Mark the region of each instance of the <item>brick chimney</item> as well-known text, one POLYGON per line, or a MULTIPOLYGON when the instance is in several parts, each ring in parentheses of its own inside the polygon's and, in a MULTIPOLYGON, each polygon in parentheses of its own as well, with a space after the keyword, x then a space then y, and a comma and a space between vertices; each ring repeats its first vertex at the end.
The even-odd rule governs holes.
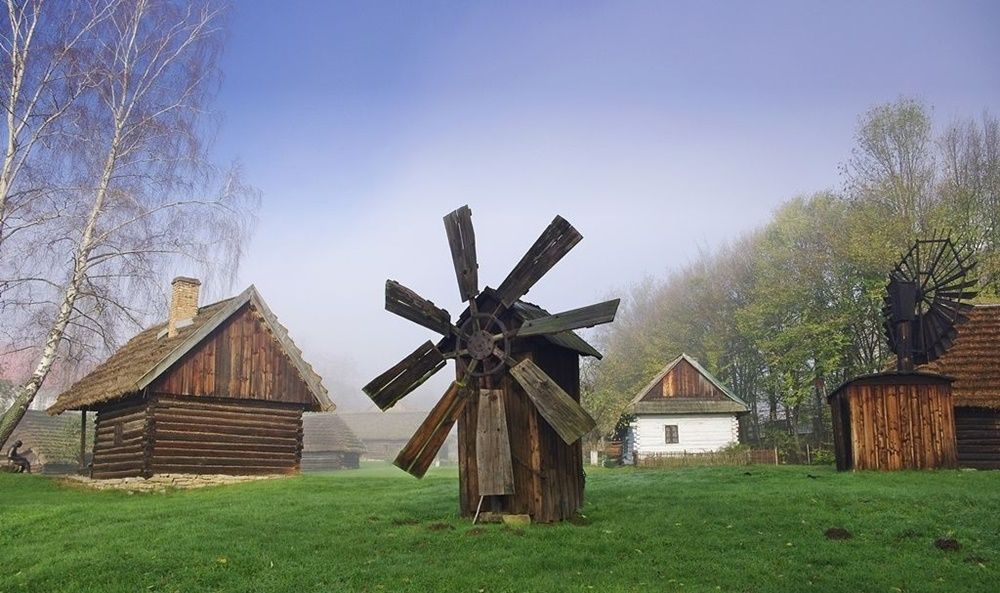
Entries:
POLYGON ((199 296, 201 282, 197 279, 185 277, 175 277, 172 282, 172 296, 169 311, 167 333, 167 337, 174 337, 179 329, 189 324, 198 311, 199 296))

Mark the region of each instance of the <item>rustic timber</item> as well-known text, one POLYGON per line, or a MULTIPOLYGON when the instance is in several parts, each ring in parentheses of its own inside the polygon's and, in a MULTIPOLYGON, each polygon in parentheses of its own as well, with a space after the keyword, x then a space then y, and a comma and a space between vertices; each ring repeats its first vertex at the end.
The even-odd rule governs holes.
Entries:
POLYGON ((381 410, 385 410, 392 407, 397 401, 418 387, 430 377, 445 365, 444 357, 431 341, 427 341, 401 361, 366 385, 363 390, 381 410))
POLYGON ((469 398, 468 392, 456 382, 452 382, 445 394, 437 403, 423 422, 394 460, 394 465, 418 478, 423 477, 450 433, 469 398))
POLYGON ((333 408, 317 376, 252 286, 238 297, 196 309, 197 293, 185 295, 188 314, 196 313, 188 324, 177 323, 173 335, 155 326, 139 335, 59 398, 50 413, 78 406, 95 411, 94 450, 91 473, 96 478, 147 477, 157 473, 215 473, 230 474, 287 473, 299 471, 303 445, 303 411, 333 408))
POLYGON ((511 454, 511 448, 504 402, 504 391, 499 389, 480 389, 478 400, 478 416, 476 436, 476 445, 478 460, 478 488, 480 496, 508 495, 515 492, 511 454))
POLYGON ((615 299, 605 302, 591 305, 527 321, 521 326, 517 333, 521 337, 561 332, 589 327, 610 322, 614 319, 621 299, 615 299))
POLYGON ((475 236, 471 218, 471 209, 466 205, 444 216, 444 222, 459 287, 460 296, 462 301, 468 301, 474 298, 479 294, 478 283, 478 267, 475 242, 475 236))
POLYGON ((884 373, 857 378, 839 387, 829 397, 834 425, 834 441, 838 470, 885 470, 947 468, 956 467, 958 460, 950 378, 924 373, 884 373))
POLYGON ((451 327, 450 316, 447 310, 436 307, 433 302, 423 298, 401 284, 393 280, 387 280, 385 290, 385 309, 442 335, 448 335, 451 327))
POLYGON ((533 285, 543 276, 582 239, 582 235, 568 222, 560 216, 556 216, 552 223, 547 227, 497 289, 501 301, 505 307, 510 307, 530 290, 533 285))
POLYGON ((469 305, 453 323, 444 311, 392 280, 387 283, 387 309, 445 336, 434 349, 429 342, 363 388, 378 406, 385 410, 440 368, 446 358, 456 360, 456 380, 396 457, 395 464, 417 477, 423 475, 452 425, 458 421, 460 504, 463 515, 500 513, 531 516, 534 521, 560 521, 577 513, 583 501, 582 457, 579 438, 594 428, 594 421, 579 404, 579 355, 601 357, 599 353, 572 330, 612 321, 620 301, 614 300, 553 315, 519 299, 581 239, 580 234, 558 215, 496 290, 486 287, 479 291, 474 234, 469 207, 460 208, 444 218, 461 297, 469 305), (468 396, 458 388, 469 384, 468 396))
POLYGON ((572 444, 593 429, 597 423, 586 411, 540 368, 531 359, 526 359, 511 367, 510 372, 529 396, 541 415, 567 444, 572 444))

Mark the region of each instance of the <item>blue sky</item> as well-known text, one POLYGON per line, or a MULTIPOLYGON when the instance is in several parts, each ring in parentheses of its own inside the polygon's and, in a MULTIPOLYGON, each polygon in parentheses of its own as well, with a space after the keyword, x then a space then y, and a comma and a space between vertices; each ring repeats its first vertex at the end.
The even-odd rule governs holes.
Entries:
MULTIPOLYGON (((216 106, 225 118, 214 151, 220 161, 240 158, 251 181, 265 192, 260 225, 241 275, 241 284, 255 283, 330 384, 350 408, 361 385, 428 337, 425 331, 382 310, 384 278, 395 278, 455 313, 460 308, 440 216, 467 202, 473 210, 483 283, 496 285, 555 214, 564 215, 586 239, 527 296, 553 311, 587 304, 649 274, 662 275, 723 242, 765 222, 776 205, 796 195, 841 187, 837 167, 849 157, 858 116, 875 104, 913 95, 932 106, 938 123, 1000 108, 1000 2, 325 2, 237 2, 222 66, 225 76, 216 106)), ((417 407, 436 398, 442 384, 433 382, 415 397, 417 407)))

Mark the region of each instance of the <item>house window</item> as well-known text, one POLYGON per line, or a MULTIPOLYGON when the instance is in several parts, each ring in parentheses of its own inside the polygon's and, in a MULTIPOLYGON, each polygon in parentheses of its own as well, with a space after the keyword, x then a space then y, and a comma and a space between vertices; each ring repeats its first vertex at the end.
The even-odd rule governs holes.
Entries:
POLYGON ((114 445, 121 445, 123 440, 123 423, 119 422, 115 424, 114 433, 114 445))
POLYGON ((674 444, 679 442, 678 433, 678 425, 664 425, 665 443, 670 444, 674 444))

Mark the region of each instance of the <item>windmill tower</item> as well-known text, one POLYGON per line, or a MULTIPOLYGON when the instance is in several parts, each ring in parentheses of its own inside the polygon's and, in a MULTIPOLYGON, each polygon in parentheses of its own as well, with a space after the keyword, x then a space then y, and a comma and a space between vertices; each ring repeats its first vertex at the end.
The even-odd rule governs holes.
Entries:
POLYGON ((964 322, 971 306, 968 301, 976 296, 976 282, 968 277, 975 264, 968 249, 961 249, 946 237, 917 241, 890 274, 885 296, 884 325, 890 348, 896 355, 896 370, 856 378, 837 388, 829 397, 833 422, 837 469, 879 469, 884 470, 955 467, 957 463, 954 416, 950 378, 935 374, 915 371, 914 366, 935 360, 950 348, 957 334, 956 326, 964 322))
POLYGON ((583 503, 581 438, 595 427, 595 422, 579 403, 579 355, 601 356, 571 330, 612 322, 619 304, 617 299, 551 315, 540 308, 519 299, 583 238, 567 221, 557 216, 498 287, 479 289, 477 255, 470 210, 466 205, 444 217, 461 299, 468 305, 453 323, 450 314, 392 279, 386 282, 386 309, 441 335, 437 343, 429 341, 363 388, 379 409, 386 410, 445 366, 448 360, 455 360, 456 378, 393 463, 418 478, 423 476, 453 426, 458 423, 461 515, 472 516, 482 511, 503 514, 527 514, 539 522, 559 521, 575 514, 583 503))

